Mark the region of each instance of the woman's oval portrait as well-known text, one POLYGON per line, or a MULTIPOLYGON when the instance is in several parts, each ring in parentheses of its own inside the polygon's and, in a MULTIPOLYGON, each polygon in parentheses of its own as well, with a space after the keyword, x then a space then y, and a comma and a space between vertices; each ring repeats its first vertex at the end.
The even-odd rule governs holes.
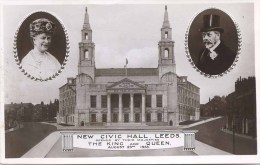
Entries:
POLYGON ((18 60, 23 72, 32 79, 37 80, 46 81, 51 79, 58 75, 61 71, 61 68, 65 65, 64 61, 67 57, 67 42, 66 37, 65 30, 59 20, 49 13, 40 11, 41 12, 36 12, 27 17, 22 23, 18 31, 16 40, 17 56, 18 60))
POLYGON ((222 11, 214 8, 210 8, 205 10, 200 13, 193 19, 188 31, 188 51, 192 62, 200 72, 206 75, 219 75, 224 73, 228 70, 232 69, 232 65, 237 57, 239 46, 238 30, 235 24, 229 15, 222 11))

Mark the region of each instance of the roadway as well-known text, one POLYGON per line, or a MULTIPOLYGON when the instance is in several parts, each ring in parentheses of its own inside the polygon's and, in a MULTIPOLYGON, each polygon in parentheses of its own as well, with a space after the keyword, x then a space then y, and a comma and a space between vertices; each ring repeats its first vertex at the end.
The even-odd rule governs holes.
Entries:
POLYGON ((257 141, 254 139, 250 139, 242 137, 236 136, 235 137, 235 153, 233 153, 233 138, 232 134, 226 133, 220 130, 226 124, 225 119, 224 117, 219 119, 196 126, 187 129, 196 130, 198 130, 198 133, 196 133, 196 140, 200 141, 209 145, 225 151, 231 153, 238 155, 253 155, 257 153, 257 141))

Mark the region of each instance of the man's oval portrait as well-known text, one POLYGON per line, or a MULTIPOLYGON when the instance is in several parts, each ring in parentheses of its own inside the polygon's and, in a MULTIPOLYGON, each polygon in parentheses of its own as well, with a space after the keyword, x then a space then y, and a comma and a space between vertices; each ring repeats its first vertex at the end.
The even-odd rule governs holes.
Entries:
POLYGON ((188 49, 192 60, 196 67, 203 73, 207 75, 218 75, 223 73, 227 71, 232 65, 237 57, 238 47, 239 46, 238 41, 239 41, 237 29, 235 24, 229 15, 222 11, 214 8, 210 8, 203 11, 196 16, 193 20, 190 26, 188 33, 188 49))
POLYGON ((57 75, 60 71, 63 65, 64 65, 64 61, 67 55, 67 43, 65 31, 62 25, 59 20, 49 13, 40 11, 41 12, 36 12, 27 17, 22 23, 18 30, 16 38, 17 57, 21 66, 25 73, 29 75, 29 77, 35 80, 39 80, 44 81, 49 80, 57 75))

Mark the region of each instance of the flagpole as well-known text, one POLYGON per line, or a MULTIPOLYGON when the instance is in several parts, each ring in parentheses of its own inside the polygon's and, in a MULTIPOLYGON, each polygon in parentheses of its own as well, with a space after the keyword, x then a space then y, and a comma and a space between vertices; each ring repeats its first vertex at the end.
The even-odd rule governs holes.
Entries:
POLYGON ((126 57, 126 63, 124 67, 125 67, 125 75, 127 78, 128 73, 127 75, 127 69, 128 59, 126 57))

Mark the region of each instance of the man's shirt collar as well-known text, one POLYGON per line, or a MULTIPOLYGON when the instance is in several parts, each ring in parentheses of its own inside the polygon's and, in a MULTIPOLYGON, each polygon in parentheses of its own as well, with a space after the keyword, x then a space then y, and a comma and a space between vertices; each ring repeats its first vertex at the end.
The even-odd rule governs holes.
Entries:
POLYGON ((217 42, 213 47, 209 49, 210 51, 211 52, 215 50, 217 48, 215 47, 219 47, 217 46, 222 42, 220 40, 218 41, 217 42))

